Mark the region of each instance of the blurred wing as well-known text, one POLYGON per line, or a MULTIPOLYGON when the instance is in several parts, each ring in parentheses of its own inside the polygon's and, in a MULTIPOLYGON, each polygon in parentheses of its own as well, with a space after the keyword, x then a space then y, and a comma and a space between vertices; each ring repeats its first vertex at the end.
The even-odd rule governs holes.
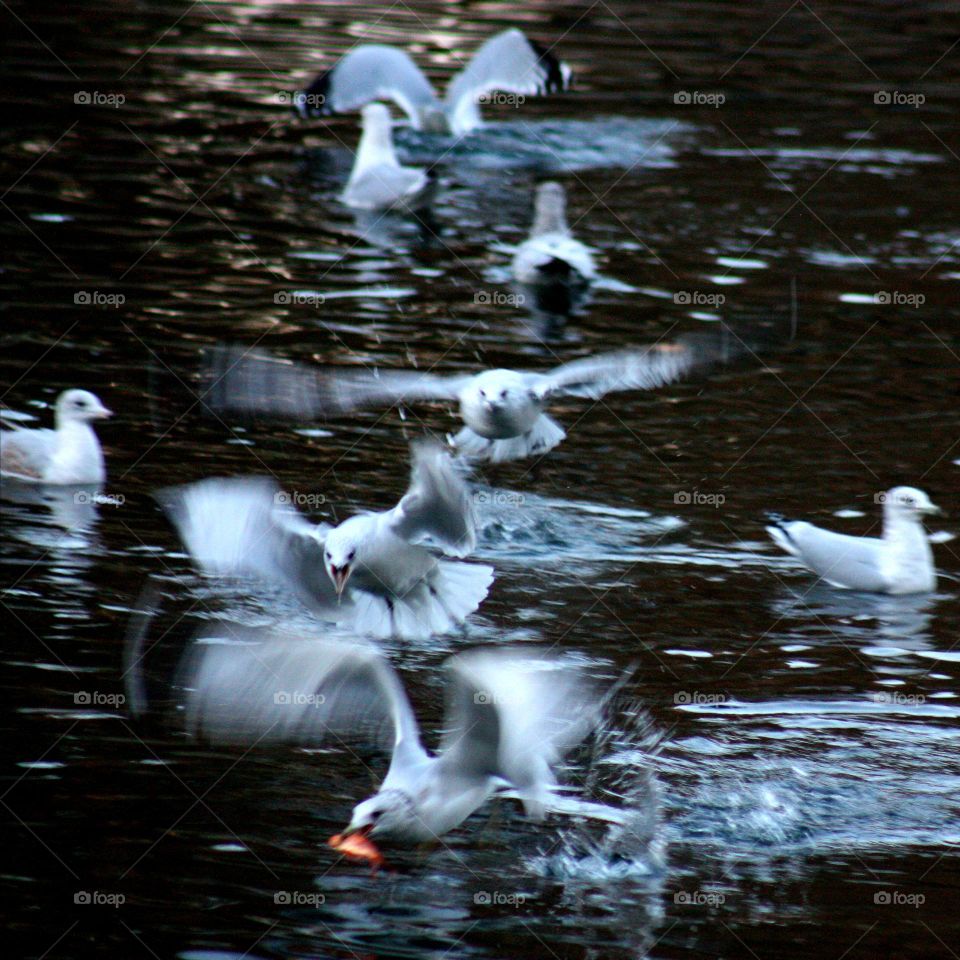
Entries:
POLYGON ((289 498, 274 481, 264 478, 212 478, 189 485, 161 490, 155 495, 177 529, 185 548, 199 568, 208 575, 257 577, 286 587, 311 607, 337 609, 337 596, 324 567, 323 542, 328 526, 311 524, 289 505, 289 498))
POLYGON ((208 401, 214 408, 243 410, 248 412, 308 419, 330 416, 364 407, 407 403, 422 400, 453 400, 471 377, 441 377, 427 373, 372 369, 342 370, 326 368, 315 369, 286 360, 280 360, 262 352, 235 348, 219 348, 214 354, 208 376, 212 381, 207 393, 208 401))
POLYGON ((18 476, 27 479, 40 480, 57 446, 57 434, 54 430, 40 428, 8 431, 0 431, 0 471, 12 477, 18 476))
POLYGON ((393 669, 374 648, 317 635, 305 638, 303 629, 268 627, 252 628, 226 623, 205 631, 190 649, 182 666, 188 731, 219 742, 252 743, 268 739, 310 744, 339 739, 366 740, 391 750, 398 749, 422 754, 416 721, 405 693, 393 669))
POLYGON ((297 99, 297 110, 303 117, 354 111, 373 100, 393 100, 419 127, 420 115, 425 109, 438 108, 438 102, 430 83, 405 51, 384 45, 359 45, 341 59, 332 69, 319 75, 297 99))
POLYGON ((454 468, 451 458, 437 443, 423 442, 412 445, 412 462, 410 488, 389 515, 391 526, 398 536, 413 542, 428 536, 447 553, 454 556, 464 557, 474 549, 476 542, 476 517, 469 490, 454 468))
POLYGON ((387 164, 382 164, 369 169, 348 184, 341 197, 346 204, 362 209, 372 210, 385 209, 412 199, 425 190, 429 183, 429 179, 423 170, 403 167, 387 164))
POLYGON ((511 649, 466 653, 453 658, 448 665, 451 673, 447 699, 447 727, 442 746, 442 761, 451 771, 476 776, 499 776, 509 782, 519 793, 531 815, 540 815, 555 782, 553 768, 565 753, 582 741, 600 723, 600 698, 582 673, 553 659, 517 650, 511 649))
POLYGON ((512 28, 495 35, 482 45, 465 68, 453 77, 446 91, 445 99, 448 111, 455 114, 463 110, 465 104, 473 104, 484 94, 499 91, 531 96, 567 89, 573 76, 570 67, 558 60, 541 45, 527 38, 520 30, 512 28))
POLYGON ((534 377, 532 388, 534 394, 542 399, 565 395, 596 399, 615 391, 654 389, 677 380, 693 370, 729 358, 734 350, 723 337, 699 336, 638 349, 630 349, 576 360, 560 366, 548 373, 534 377))

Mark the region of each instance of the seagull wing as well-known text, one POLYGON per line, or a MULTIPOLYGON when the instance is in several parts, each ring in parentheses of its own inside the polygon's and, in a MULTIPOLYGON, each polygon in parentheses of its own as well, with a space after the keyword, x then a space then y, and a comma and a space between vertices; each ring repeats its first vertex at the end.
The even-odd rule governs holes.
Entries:
POLYGON ((410 118, 418 128, 423 110, 439 109, 437 98, 428 80, 406 52, 387 45, 370 44, 356 47, 342 58, 331 70, 321 73, 297 99, 297 110, 303 116, 350 112, 376 100, 393 100, 410 118))
POLYGON ((389 523, 396 534, 409 542, 428 537, 450 555, 462 557, 470 553, 476 545, 476 517, 469 489, 455 469, 448 453, 435 442, 423 442, 412 445, 411 481, 407 492, 388 515, 389 523))
POLYGON ((541 816, 556 783, 553 769, 563 755, 584 739, 600 723, 601 700, 583 673, 554 659, 515 648, 464 653, 449 660, 450 681, 447 690, 446 732, 441 746, 441 762, 450 776, 503 778, 516 789, 530 815, 541 816))
POLYGON ((42 479, 45 470, 57 448, 58 436, 56 431, 44 428, 0 431, 0 474, 32 480, 42 479))
POLYGON ((204 631, 185 656, 180 673, 186 700, 187 729, 218 742, 248 743, 269 740, 312 744, 348 739, 373 743, 415 757, 424 755, 414 714, 396 673, 374 647, 319 635, 305 637, 302 627, 246 627, 224 622, 204 631))
POLYGON ((310 367, 290 361, 276 358, 264 352, 234 348, 218 348, 213 354, 207 375, 210 383, 205 397, 214 408, 307 419, 317 419, 366 407, 401 404, 425 400, 453 400, 471 379, 469 375, 446 377, 418 371, 381 370, 366 368, 352 370, 310 367))
POLYGON ((526 37, 519 29, 511 28, 488 39, 476 52, 468 65, 451 79, 445 95, 445 104, 455 132, 477 124, 468 120, 475 115, 475 104, 482 95, 496 91, 502 91, 528 96, 539 95, 565 89, 569 86, 572 76, 569 66, 561 62, 542 46, 526 37))
POLYGON ((693 370, 728 358, 732 351, 722 337, 706 336, 691 337, 670 343, 657 344, 645 348, 629 349, 580 359, 564 364, 545 374, 533 375, 532 392, 542 400, 564 395, 596 399, 615 391, 654 389, 677 380, 693 370))
POLYGON ((311 524, 290 505, 290 499, 273 480, 263 478, 211 478, 193 484, 161 490, 155 495, 177 529, 185 548, 199 568, 206 574, 224 576, 250 576, 276 583, 290 590, 312 608, 337 610, 337 596, 323 564, 323 543, 328 526, 311 524))

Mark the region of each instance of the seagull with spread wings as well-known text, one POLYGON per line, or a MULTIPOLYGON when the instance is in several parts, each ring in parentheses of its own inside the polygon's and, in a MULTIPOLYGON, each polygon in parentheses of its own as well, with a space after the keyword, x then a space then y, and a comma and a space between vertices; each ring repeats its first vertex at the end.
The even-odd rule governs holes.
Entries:
POLYGON ((352 49, 334 67, 318 76, 309 87, 295 98, 296 109, 303 116, 351 112, 374 100, 392 100, 408 115, 415 130, 463 135, 483 124, 478 104, 493 93, 502 92, 522 97, 540 95, 565 89, 570 85, 572 74, 569 66, 557 60, 550 52, 514 27, 489 38, 476 52, 468 65, 451 78, 443 100, 439 99, 424 74, 405 51, 382 44, 363 44, 352 49))
POLYGON ((408 490, 393 509, 356 514, 335 527, 312 524, 291 506, 290 499, 273 480, 261 478, 214 478, 158 492, 158 498, 177 529, 190 556, 204 573, 220 576, 249 576, 282 585, 317 612, 334 620, 348 622, 361 634, 421 639, 453 629, 480 606, 494 577, 491 566, 461 562, 476 546, 476 519, 469 491, 445 451, 433 442, 413 444, 411 480, 408 490))

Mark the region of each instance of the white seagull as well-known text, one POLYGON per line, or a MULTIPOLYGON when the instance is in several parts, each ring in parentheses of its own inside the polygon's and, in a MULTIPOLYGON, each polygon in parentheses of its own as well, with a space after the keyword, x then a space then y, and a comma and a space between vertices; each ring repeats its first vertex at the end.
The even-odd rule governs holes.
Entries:
POLYGON ((392 756, 387 775, 375 793, 355 806, 345 834, 381 837, 408 844, 435 840, 462 823, 495 793, 520 798, 528 816, 539 821, 550 811, 621 823, 625 811, 578 798, 558 785, 555 771, 562 758, 602 723, 604 699, 582 670, 530 649, 507 647, 478 649, 449 658, 446 709, 439 749, 435 755, 423 747, 417 721, 399 678, 380 653, 371 647, 322 637, 303 638, 299 633, 232 626, 192 646, 185 663, 186 719, 189 731, 216 742, 253 743, 274 740, 310 744, 361 737, 379 743, 392 756))
POLYGON ((824 529, 803 521, 788 521, 775 516, 767 531, 780 547, 797 558, 829 584, 842 588, 891 594, 906 594, 933 591, 936 585, 936 574, 929 540, 921 521, 922 515, 942 512, 922 490, 907 486, 898 486, 881 495, 883 506, 883 529, 881 538, 849 536, 824 529))
POLYGON ((564 429, 545 412, 550 403, 565 395, 596 400, 614 391, 654 389, 676 380, 699 367, 726 359, 734 352, 727 337, 702 334, 671 342, 578 359, 544 372, 496 369, 474 374, 443 376, 423 372, 373 369, 349 370, 313 369, 275 359, 259 351, 219 350, 215 355, 210 402, 221 407, 298 417, 321 418, 370 406, 399 405, 432 400, 457 402, 464 426, 451 441, 468 460, 498 463, 548 452, 565 438, 564 429))
POLYGON ((316 611, 336 621, 347 621, 361 634, 421 639, 453 629, 480 606, 494 577, 490 566, 443 559, 439 554, 462 559, 475 548, 476 522, 471 496, 448 456, 437 444, 422 442, 412 446, 412 476, 407 492, 392 510, 357 514, 335 527, 312 524, 290 505, 292 499, 271 480, 260 478, 214 478, 158 492, 158 497, 178 531, 188 553, 204 573, 219 576, 253 576, 282 585, 316 611))
POLYGON ((565 213, 566 197, 562 186, 554 181, 540 184, 536 195, 534 220, 528 239, 517 247, 512 264, 512 274, 518 282, 533 286, 548 284, 563 284, 571 287, 588 286, 597 275, 591 251, 587 246, 573 237, 568 227, 565 213))
POLYGON ((353 168, 341 198, 346 205, 360 210, 382 210, 396 208, 415 209, 428 203, 433 178, 423 169, 404 167, 397 161, 393 143, 389 110, 381 103, 371 103, 362 109, 362 133, 353 168))
POLYGON ((303 116, 350 112, 373 100, 392 100, 408 115, 415 129, 439 133, 464 134, 482 125, 478 104, 497 92, 513 94, 520 98, 567 89, 572 77, 570 68, 514 27, 489 38, 474 55, 469 64, 452 78, 441 102, 428 80, 406 52, 386 45, 366 44, 354 48, 330 70, 318 76, 310 86, 295 98, 296 109, 303 116))
POLYGON ((78 389, 71 389, 59 394, 55 409, 55 430, 24 428, 0 431, 0 476, 25 482, 61 485, 81 485, 102 483, 106 476, 103 453, 97 436, 90 424, 94 420, 110 417, 111 413, 93 393, 78 389))

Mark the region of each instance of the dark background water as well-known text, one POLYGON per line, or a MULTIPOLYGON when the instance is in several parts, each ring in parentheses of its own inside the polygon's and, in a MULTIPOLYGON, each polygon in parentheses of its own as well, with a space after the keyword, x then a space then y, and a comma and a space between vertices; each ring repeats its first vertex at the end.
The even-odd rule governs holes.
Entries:
MULTIPOLYGON (((99 948, 129 955, 610 957, 683 956, 956 957, 960 771, 957 581, 944 578, 932 597, 868 598, 820 589, 765 539, 762 514, 771 508, 858 533, 877 531, 876 493, 900 481, 919 485, 954 515, 932 529, 955 529, 960 446, 957 64, 960 18, 951 3, 798 3, 554 4, 101 3, 78 10, 47 3, 4 5, 2 172, 3 405, 48 419, 55 394, 69 385, 92 389, 120 415, 102 427, 113 497, 78 526, 72 493, 54 502, 3 502, 3 900, 11 955, 78 957, 99 948), (468 639, 531 639, 583 654, 603 674, 636 663, 631 688, 667 739, 657 761, 665 862, 585 856, 552 825, 533 828, 509 808, 482 815, 392 876, 337 861, 322 845, 372 784, 365 761, 344 751, 220 750, 189 741, 163 699, 164 682, 187 639, 189 618, 154 641, 147 676, 161 707, 135 721, 121 702, 125 624, 147 576, 164 576, 171 606, 192 607, 188 565, 149 492, 215 473, 273 472, 288 488, 325 495, 321 517, 392 503, 405 485, 407 440, 454 423, 444 408, 368 413, 326 425, 249 424, 204 410, 199 376, 203 349, 221 341, 261 345, 295 359, 465 368, 536 365, 736 319, 738 323, 786 322, 796 278, 798 336, 774 355, 656 393, 559 408, 570 439, 539 466, 518 463, 484 478, 524 497, 501 499, 481 550, 499 572, 468 639), (405 44, 439 83, 493 30, 519 23, 575 67, 578 87, 567 95, 487 111, 491 129, 440 149, 444 190, 428 222, 355 218, 334 199, 348 172, 356 119, 295 123, 280 97, 363 38, 405 44), (503 247, 524 236, 534 184, 550 175, 565 183, 576 233, 598 250, 603 274, 637 289, 600 289, 587 310, 548 337, 505 297, 503 247), (282 891, 325 896, 323 905, 274 902, 282 891), (477 903, 490 890, 514 897, 507 905, 477 903), (78 891, 124 903, 76 903, 78 891), (307 291, 320 306, 282 301, 307 291)), ((429 732, 441 722, 441 659, 465 641, 456 636, 394 653, 429 732)), ((414 163, 435 160, 439 143, 401 132, 400 155, 414 163)), ((934 546, 940 571, 960 576, 956 540, 934 546)))

